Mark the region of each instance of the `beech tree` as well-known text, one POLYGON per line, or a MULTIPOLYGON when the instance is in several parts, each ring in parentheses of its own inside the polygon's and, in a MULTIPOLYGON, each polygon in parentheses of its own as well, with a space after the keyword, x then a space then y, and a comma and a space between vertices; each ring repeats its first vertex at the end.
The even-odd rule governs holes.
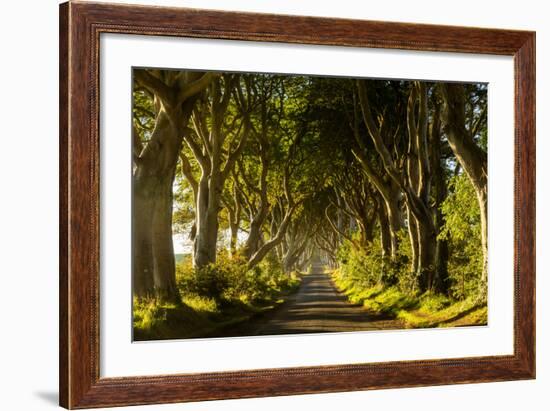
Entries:
POLYGON ((250 130, 249 113, 253 104, 253 95, 250 85, 250 79, 236 74, 224 74, 223 76, 212 81, 193 111, 193 131, 185 140, 200 168, 200 176, 197 181, 191 173, 186 173, 186 168, 182 169, 196 193, 194 252, 193 262, 196 267, 200 268, 216 261, 216 251, 218 235, 218 217, 222 201, 222 193, 225 182, 229 176, 246 143, 250 130), (238 110, 229 104, 234 97, 238 110))
POLYGON ((142 139, 134 127, 133 150, 133 198, 132 207, 134 294, 140 298, 155 294, 163 299, 174 300, 179 299, 175 282, 175 269, 172 233, 172 205, 173 197, 172 188, 183 139, 188 136, 187 127, 195 103, 199 95, 210 83, 216 75, 202 72, 135 69, 134 74, 136 92, 146 93, 152 101, 149 110, 154 118, 154 128, 142 139))
MULTIPOLYGON (((480 210, 481 218, 481 245, 483 253, 483 269, 482 284, 486 284, 487 280, 488 245, 487 234, 487 153, 476 140, 480 141, 480 134, 487 126, 487 108, 486 93, 482 93, 481 96, 470 96, 469 121, 466 121, 467 109, 466 89, 463 85, 448 83, 441 83, 440 88, 442 97, 445 102, 443 112, 444 131, 450 146, 458 161, 465 171, 475 189, 480 210)), ((485 91, 485 86, 480 88, 485 91)))

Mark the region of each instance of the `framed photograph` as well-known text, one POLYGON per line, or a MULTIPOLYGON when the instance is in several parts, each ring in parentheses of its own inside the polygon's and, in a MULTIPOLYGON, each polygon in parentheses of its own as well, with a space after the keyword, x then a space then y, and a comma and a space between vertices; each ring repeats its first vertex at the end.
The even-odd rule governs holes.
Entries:
POLYGON ((69 2, 60 7, 60 405, 69 409, 528 379, 535 378, 535 32, 214 11, 178 8, 69 2))

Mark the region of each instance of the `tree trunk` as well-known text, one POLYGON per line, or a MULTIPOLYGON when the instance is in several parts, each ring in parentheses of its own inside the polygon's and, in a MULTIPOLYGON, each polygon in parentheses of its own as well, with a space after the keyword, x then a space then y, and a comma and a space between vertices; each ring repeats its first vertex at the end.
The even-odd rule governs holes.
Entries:
MULTIPOLYGON (((250 259, 259 248, 260 241, 261 237, 261 229, 262 225, 265 220, 266 219, 262 217, 258 218, 255 216, 252 221, 250 225, 249 234, 246 241, 244 248, 244 254, 247 259, 250 259)), ((267 215, 268 210, 266 206, 265 212, 260 213, 267 215)))
POLYGON ((411 250, 410 272, 417 274, 418 270, 419 250, 419 246, 418 241, 419 237, 418 232, 418 226, 415 218, 410 210, 410 208, 407 204, 407 225, 411 250))
POLYGON ((443 118, 444 128, 449 144, 458 161, 468 176, 476 192, 481 216, 481 244, 483 256, 483 268, 480 279, 481 294, 486 293, 488 254, 487 231, 487 155, 474 141, 476 130, 466 130, 465 111, 465 99, 464 90, 461 85, 446 83, 441 83, 440 89, 444 102, 443 118))
POLYGON ((204 174, 199 183, 196 216, 197 233, 195 237, 194 246, 194 267, 199 269, 207 265, 216 261, 217 232, 218 228, 217 214, 212 204, 213 199, 210 198, 211 192, 209 185, 209 176, 204 174))
POLYGON ((201 177, 197 189, 196 221, 197 231, 194 243, 194 252, 193 265, 198 269, 216 261, 218 229, 218 216, 221 209, 222 192, 224 183, 243 149, 249 132, 249 128, 247 115, 244 116, 244 127, 238 138, 239 142, 233 150, 224 151, 224 145, 227 135, 223 127, 232 93, 240 76, 227 73, 224 77, 223 88, 220 80, 214 80, 209 88, 210 106, 205 105, 194 112, 193 116, 195 132, 203 143, 196 142, 192 135, 186 136, 186 142, 197 160, 201 168, 201 177), (209 123, 205 117, 208 110, 210 117, 209 123))
POLYGON ((389 221, 387 217, 386 212, 384 207, 379 207, 378 209, 379 223, 382 253, 382 256, 390 258, 392 255, 392 247, 390 230, 389 225, 389 221))
POLYGON ((418 252, 418 265, 416 270, 419 288, 422 292, 430 290, 433 290, 435 275, 435 264, 436 242, 436 233, 432 228, 430 223, 425 221, 419 221, 417 218, 418 252))
POLYGON ((344 206, 341 196, 336 196, 338 207, 336 211, 337 222, 336 223, 338 230, 338 238, 339 244, 343 244, 344 238, 341 233, 344 232, 344 214, 342 210, 344 206))
POLYGON ((241 218, 241 205, 239 201, 236 186, 234 186, 233 198, 226 203, 226 207, 229 217, 230 239, 230 252, 232 257, 236 257, 238 253, 238 236, 241 218), (228 203, 232 200, 232 204, 228 203))
POLYGON ((153 216, 153 197, 154 185, 151 184, 151 179, 144 178, 140 179, 134 178, 134 189, 132 217, 132 230, 133 234, 132 239, 133 262, 134 296, 141 298, 148 298, 153 296, 154 289, 153 268, 152 229, 151 231, 153 216))
POLYGON ((437 244, 435 262, 436 260, 436 276, 434 284, 434 289, 439 292, 444 294, 448 294, 449 288, 448 280, 449 276, 448 269, 449 249, 447 240, 443 239, 438 239, 437 244))
POLYGON ((154 284, 155 289, 158 299, 169 301, 179 301, 178 291, 176 286, 175 271, 175 261, 172 232, 172 192, 173 176, 167 176, 160 184, 157 189, 157 195, 153 213, 152 236, 153 240, 152 245, 153 252, 154 284))
POLYGON ((402 226, 402 222, 401 213, 399 209, 399 198, 400 192, 398 188, 391 184, 390 194, 387 200, 385 201, 387 216, 389 224, 390 239, 391 245, 391 259, 395 260, 397 256, 399 245, 399 239, 398 234, 402 226))
MULTIPOLYGON (((431 127, 429 144, 431 149, 431 169, 433 174, 434 224, 436 234, 440 233, 445 223, 443 214, 441 210, 441 206, 447 197, 448 193, 445 174, 445 167, 442 163, 441 149, 442 145, 441 136, 441 123, 440 119, 441 109, 439 102, 435 101, 434 106, 433 118, 431 127)), ((439 293, 447 294, 449 286, 448 260, 449 256, 448 242, 446 238, 437 238, 435 260, 435 277, 433 287, 439 293)))
POLYGON ((172 189, 178 158, 178 154, 181 147, 181 136, 174 120, 181 112, 172 117, 161 108, 157 116, 155 128, 150 142, 144 150, 136 164, 133 178, 134 190, 133 217, 132 221, 134 250, 133 249, 134 264, 133 271, 136 296, 141 297, 154 295, 172 301, 179 301, 175 282, 175 269, 172 234, 172 189))
MULTIPOLYGON (((483 269, 481 278, 481 282, 480 287, 485 288, 487 284, 488 262, 488 227, 487 208, 488 204, 487 199, 487 188, 483 189, 480 187, 477 191, 478 202, 480 207, 481 229, 481 241, 483 256, 483 269)), ((481 291, 486 292, 485 289, 481 291)))
POLYGON ((174 72, 162 72, 154 74, 144 69, 137 69, 133 71, 135 81, 153 95, 156 114, 154 129, 148 142, 143 148, 139 139, 134 138, 133 156, 134 160, 133 187, 134 192, 132 216, 133 242, 133 273, 135 292, 138 297, 156 294, 163 299, 180 302, 176 286, 172 233, 172 187, 183 138, 194 105, 199 94, 211 81, 214 75, 210 73, 202 74, 196 73, 185 76, 173 76, 174 72))
POLYGON ((230 225, 230 252, 233 257, 237 256, 238 242, 238 236, 239 224, 237 223, 231 222, 230 225))
POLYGON ((256 252, 259 249, 262 238, 262 227, 268 215, 269 211, 267 175, 268 175, 269 162, 266 155, 267 147, 266 138, 264 134, 264 139, 260 141, 261 148, 260 151, 260 158, 262 166, 259 182, 260 187, 256 190, 259 195, 259 206, 257 211, 250 222, 249 234, 244 247, 244 254, 247 259, 250 259, 256 252))
POLYGON ((269 252, 280 244, 283 240, 295 209, 295 206, 291 206, 286 212, 283 219, 277 229, 276 235, 260 246, 258 249, 251 257, 248 261, 248 269, 251 269, 257 265, 269 252))

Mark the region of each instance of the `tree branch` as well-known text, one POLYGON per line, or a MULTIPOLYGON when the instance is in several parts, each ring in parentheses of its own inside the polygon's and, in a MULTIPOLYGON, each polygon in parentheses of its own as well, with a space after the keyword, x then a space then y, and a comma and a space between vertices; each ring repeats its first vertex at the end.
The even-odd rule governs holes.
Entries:
POLYGON ((199 79, 186 86, 181 89, 177 96, 177 101, 181 104, 188 98, 192 96, 205 90, 213 79, 219 76, 219 73, 208 72, 204 74, 199 79))
POLYGON ((165 106, 170 106, 174 103, 173 99, 174 95, 173 90, 168 86, 160 79, 156 77, 151 74, 145 69, 135 69, 134 72, 134 78, 137 82, 151 93, 159 98, 165 106))
POLYGON ((337 228, 336 226, 330 217, 330 216, 328 211, 330 207, 330 203, 325 209, 325 216, 331 227, 334 231, 336 234, 340 235, 350 242, 353 246, 358 248, 359 246, 355 240, 350 236, 346 233, 337 228))
POLYGON ((191 150, 193 154, 199 163, 204 174, 209 174, 211 166, 209 158, 203 154, 200 146, 194 139, 190 133, 185 133, 184 139, 191 150))
POLYGON ((194 195, 194 199, 197 200, 198 190, 198 183, 193 174, 191 164, 189 160, 185 154, 181 151, 180 156, 181 164, 181 168, 182 172, 191 185, 194 195))

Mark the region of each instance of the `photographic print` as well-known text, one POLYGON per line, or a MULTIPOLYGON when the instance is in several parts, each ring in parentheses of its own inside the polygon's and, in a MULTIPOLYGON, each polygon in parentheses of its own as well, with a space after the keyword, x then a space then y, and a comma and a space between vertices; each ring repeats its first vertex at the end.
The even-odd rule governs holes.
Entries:
POLYGON ((133 330, 134 341, 383 330, 394 329, 476 326, 487 324, 487 84, 334 77, 287 74, 216 72, 146 68, 133 68, 132 221, 133 330))

